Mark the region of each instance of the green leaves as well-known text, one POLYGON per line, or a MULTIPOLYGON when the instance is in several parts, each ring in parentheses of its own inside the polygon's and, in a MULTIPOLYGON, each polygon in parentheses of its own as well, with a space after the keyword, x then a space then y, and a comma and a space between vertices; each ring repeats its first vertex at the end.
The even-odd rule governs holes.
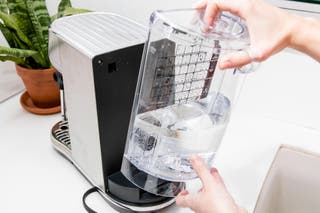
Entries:
POLYGON ((20 65, 22 65, 26 67, 29 67, 25 62, 24 58, 31 57, 29 56, 34 56, 38 54, 38 52, 33 50, 26 50, 14 48, 4 47, 5 46, 0 46, 0 59, 1 61, 5 61, 9 60, 14 62, 20 65))
POLYGON ((73 7, 72 6, 70 0, 61 0, 61 1, 58 6, 58 9, 57 18, 59 18, 63 16, 64 12, 66 9, 67 8, 73 7))
POLYGON ((4 24, 11 32, 16 34, 21 41, 29 47, 32 47, 32 44, 28 38, 21 30, 16 22, 16 20, 10 15, 6 14, 2 12, 0 12, 0 18, 3 22, 4 24))
POLYGON ((25 61, 21 58, 14 57, 10 56, 0 56, 0 61, 4 61, 3 62, 7 61, 11 61, 15 62, 15 63, 23 66, 28 68, 32 68, 23 62, 25 61))
POLYGON ((0 46, 0 56, 4 55, 16 57, 28 57, 38 54, 38 52, 33 50, 25 50, 21 49, 13 48, 8 47, 0 46))
POLYGON ((1 23, 0 24, 0 30, 10 46, 12 47, 17 46, 15 41, 14 41, 12 32, 1 23))
MULTIPOLYGON (((0 46, 0 61, 10 60, 22 66, 36 69, 41 68, 49 68, 51 65, 48 54, 48 43, 49 37, 48 33, 51 20, 47 9, 45 0, 0 0, 0 29, 11 48, 4 47, 0 46)), ((58 12, 55 18, 59 18, 66 15, 72 15, 78 13, 88 12, 88 10, 78 9, 73 9, 70 0, 61 0, 61 1, 58 7, 58 12)))
MULTIPOLYGON (((3 24, 0 28, 6 39, 9 45, 13 48, 33 50, 40 53, 32 56, 24 56, 26 57, 32 57, 33 59, 35 68, 45 68, 50 67, 50 63, 48 58, 47 47, 47 41, 43 41, 42 47, 37 39, 36 33, 33 26, 28 10, 27 5, 25 0, 7 0, 7 6, 9 10, 9 14, 6 14, 0 11, 0 18, 3 22, 3 24)), ((27 58, 22 58, 27 64, 27 58)), ((9 61, 10 56, 4 59, 9 61)), ((22 64, 20 59, 18 64, 22 64)), ((17 63, 16 59, 12 60, 17 63)), ((48 34, 48 32, 45 33, 48 34)))
POLYGON ((36 38, 37 41, 36 41, 40 48, 41 49, 37 49, 43 58, 46 66, 50 67, 50 63, 48 55, 48 32, 49 26, 51 22, 49 14, 45 4, 45 0, 26 0, 27 10, 34 30, 36 38))
POLYGON ((73 8, 71 4, 70 0, 61 0, 61 1, 58 7, 58 13, 50 18, 52 22, 57 19, 63 17, 78 14, 82 13, 91 12, 90 10, 84 9, 73 8))
POLYGON ((69 7, 70 8, 66 8, 63 14, 63 16, 69 16, 77 14, 91 12, 90 10, 85 9, 81 9, 69 7))
POLYGON ((0 0, 0 11, 5 13, 8 14, 9 10, 7 5, 7 1, 5 0, 0 0))

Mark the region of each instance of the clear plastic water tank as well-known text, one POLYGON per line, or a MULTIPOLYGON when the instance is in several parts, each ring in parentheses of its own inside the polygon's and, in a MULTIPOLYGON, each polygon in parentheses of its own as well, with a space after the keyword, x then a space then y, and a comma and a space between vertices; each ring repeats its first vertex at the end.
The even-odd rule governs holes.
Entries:
POLYGON ((229 13, 220 13, 217 17, 213 27, 208 27, 202 20, 203 11, 190 10, 157 11, 151 14, 148 39, 145 45, 143 58, 129 130, 122 169, 123 174, 136 185, 149 192, 166 196, 173 196, 180 192, 183 187, 181 183, 197 177, 191 166, 189 159, 190 155, 196 154, 203 158, 209 168, 212 164, 222 139, 239 89, 240 81, 244 78, 244 74, 253 70, 253 64, 238 69, 220 70, 217 64, 221 56, 227 53, 248 48, 249 44, 248 32, 244 22, 240 18, 229 13))

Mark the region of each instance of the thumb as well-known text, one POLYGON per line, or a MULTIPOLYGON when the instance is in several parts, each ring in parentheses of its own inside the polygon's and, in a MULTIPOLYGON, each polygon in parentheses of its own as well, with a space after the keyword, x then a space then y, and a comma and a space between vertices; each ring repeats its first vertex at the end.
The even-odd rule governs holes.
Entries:
POLYGON ((180 192, 176 198, 176 204, 181 207, 184 208, 191 208, 192 210, 193 205, 194 201, 193 203, 193 198, 191 194, 188 194, 190 193, 186 190, 184 190, 180 192))
POLYGON ((212 183, 213 180, 209 170, 208 169, 203 159, 196 155, 192 155, 190 158, 190 160, 192 167, 197 174, 201 181, 204 188, 210 187, 212 183))

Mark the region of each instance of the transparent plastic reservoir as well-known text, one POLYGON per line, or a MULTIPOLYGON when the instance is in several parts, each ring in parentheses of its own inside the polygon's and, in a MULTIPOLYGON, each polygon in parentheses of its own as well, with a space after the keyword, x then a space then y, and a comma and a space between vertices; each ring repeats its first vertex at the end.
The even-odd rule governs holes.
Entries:
POLYGON ((150 18, 150 26, 148 39, 145 45, 144 54, 139 77, 124 157, 122 171, 126 177, 141 188, 152 193, 167 196, 173 196, 180 192, 184 185, 180 183, 197 177, 191 166, 189 159, 191 154, 196 154, 203 158, 209 168, 212 165, 229 120, 230 114, 242 80, 246 73, 253 70, 253 64, 238 69, 220 70, 217 64, 220 57, 227 53, 248 48, 249 44, 248 32, 244 23, 239 17, 226 13, 221 13, 217 16, 214 27, 207 27, 202 20, 202 11, 192 10, 174 10, 172 11, 155 11, 150 18))

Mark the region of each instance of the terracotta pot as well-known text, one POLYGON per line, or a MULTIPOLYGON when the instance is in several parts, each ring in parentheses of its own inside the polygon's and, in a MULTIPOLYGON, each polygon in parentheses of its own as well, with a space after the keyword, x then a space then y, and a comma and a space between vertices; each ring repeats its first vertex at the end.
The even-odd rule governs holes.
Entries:
POLYGON ((55 81, 54 82, 53 74, 56 70, 52 68, 40 70, 32 69, 25 68, 18 65, 16 65, 16 69, 18 74, 22 79, 26 89, 34 105, 39 108, 49 108, 56 107, 60 105, 60 94, 59 89, 55 81))

